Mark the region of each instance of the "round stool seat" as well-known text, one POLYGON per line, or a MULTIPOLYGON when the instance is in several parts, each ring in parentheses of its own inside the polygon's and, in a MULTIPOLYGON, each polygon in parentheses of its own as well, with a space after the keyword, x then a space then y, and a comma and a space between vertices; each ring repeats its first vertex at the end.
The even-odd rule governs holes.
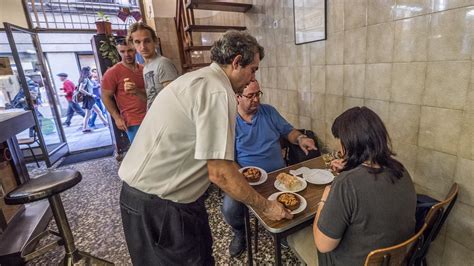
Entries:
POLYGON ((79 171, 71 170, 55 170, 30 180, 27 182, 21 185, 9 193, 4 197, 5 203, 11 205, 23 204, 40 200, 62 192, 72 187, 81 181, 82 177, 79 171))

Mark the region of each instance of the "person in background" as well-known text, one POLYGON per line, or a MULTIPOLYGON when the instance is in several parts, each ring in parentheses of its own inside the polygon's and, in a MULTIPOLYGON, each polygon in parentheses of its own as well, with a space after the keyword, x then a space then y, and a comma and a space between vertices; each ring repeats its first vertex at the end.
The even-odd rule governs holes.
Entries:
POLYGON ((239 171, 234 159, 235 124, 237 104, 235 93, 240 94, 247 85, 255 79, 255 73, 258 69, 260 60, 264 57, 264 51, 255 38, 246 32, 228 31, 211 48, 211 58, 213 62, 210 66, 185 74, 171 83, 158 95, 145 116, 136 137, 122 163, 118 173, 123 182, 120 198, 120 206, 125 237, 133 265, 214 265, 214 259, 212 255, 212 239, 208 217, 204 202, 206 191, 211 181, 233 198, 262 211, 269 219, 276 220, 293 217, 278 201, 269 201, 251 188, 239 171))
POLYGON ((390 138, 384 124, 378 115, 367 107, 354 107, 344 112, 334 121, 331 130, 339 145, 339 151, 343 158, 331 162, 333 170, 340 172, 331 185, 326 186, 317 211, 312 228, 308 227, 288 237, 288 242, 305 261, 309 265, 363 265, 368 254, 373 250, 399 244, 413 236, 415 232, 415 220, 416 194, 412 180, 407 170, 400 162, 393 158, 394 154, 391 149, 390 138))
POLYGON ((131 143, 132 143, 140 125, 145 117, 146 111, 146 95, 143 77, 143 66, 135 62, 136 49, 123 38, 117 38, 117 50, 121 57, 121 61, 106 71, 102 80, 102 99, 106 108, 113 118, 118 129, 126 132, 131 143))
MULTIPOLYGON (((303 151, 307 154, 309 150, 317 150, 314 140, 308 137, 297 130, 284 119, 273 106, 266 104, 261 104, 260 100, 263 93, 260 89, 259 83, 256 80, 251 82, 241 93, 237 94, 238 112, 236 123, 235 157, 236 161, 241 167, 250 166, 256 166, 261 168, 267 172, 270 172, 287 166, 282 156, 280 142, 281 137, 287 138, 292 144, 298 144, 303 151)), ((229 252, 231 257, 237 256, 243 252, 246 247, 244 217, 244 213, 246 206, 240 202, 233 199, 226 194, 224 197, 222 208, 224 219, 232 228, 234 236, 229 246, 229 252)))
POLYGON ((72 117, 73 117, 75 113, 76 113, 83 117, 85 116, 85 113, 78 103, 74 102, 72 99, 75 88, 75 87, 74 83, 70 80, 68 78, 68 74, 66 73, 59 73, 57 75, 63 84, 62 90, 64 91, 64 95, 68 103, 67 113, 65 122, 62 124, 68 127, 70 126, 72 117))
MULTIPOLYGON (((107 117, 107 114, 105 110, 101 100, 100 87, 101 87, 98 73, 97 72, 97 68, 96 70, 95 68, 91 70, 91 80, 93 84, 93 93, 95 97, 96 104, 102 113, 104 117, 107 117)), ((89 120, 88 124, 90 128, 95 128, 95 122, 97 117, 97 113, 94 111, 91 116, 89 120)))
POLYGON ((172 81, 178 77, 178 72, 175 66, 170 59, 160 55, 157 52, 158 38, 154 30, 149 26, 141 22, 136 22, 129 27, 128 32, 128 41, 132 43, 144 59, 145 60, 144 71, 143 69, 147 99, 147 106, 149 109, 157 94, 172 81))
POLYGON ((82 108, 85 110, 85 114, 83 122, 83 133, 88 133, 92 131, 88 127, 88 123, 92 110, 94 110, 107 128, 108 124, 106 118, 102 114, 102 113, 96 104, 95 97, 93 93, 93 84, 91 80, 91 76, 90 67, 83 67, 81 70, 79 81, 78 80, 79 91, 84 95, 82 108))

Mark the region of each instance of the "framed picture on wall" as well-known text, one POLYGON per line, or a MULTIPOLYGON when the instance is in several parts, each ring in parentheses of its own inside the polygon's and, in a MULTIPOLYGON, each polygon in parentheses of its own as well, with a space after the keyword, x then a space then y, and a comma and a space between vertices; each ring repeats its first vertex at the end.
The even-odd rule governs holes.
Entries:
POLYGON ((318 41, 326 40, 326 0, 293 0, 294 22, 295 44, 301 44, 318 41))

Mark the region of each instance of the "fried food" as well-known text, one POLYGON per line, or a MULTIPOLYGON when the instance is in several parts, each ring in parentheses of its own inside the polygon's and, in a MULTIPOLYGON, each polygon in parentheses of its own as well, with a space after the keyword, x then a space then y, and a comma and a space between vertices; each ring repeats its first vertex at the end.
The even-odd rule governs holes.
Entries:
POLYGON ((301 185, 301 181, 296 178, 295 176, 285 173, 281 173, 277 175, 276 179, 282 183, 287 189, 291 190, 295 190, 301 185))
POLYGON ((242 173, 249 183, 250 182, 258 182, 260 179, 262 175, 262 174, 259 169, 252 167, 245 169, 242 173))
POLYGON ((285 208, 286 208, 292 211, 298 208, 300 208, 299 207, 301 203, 300 199, 294 194, 292 193, 282 193, 277 197, 277 201, 283 204, 285 208))

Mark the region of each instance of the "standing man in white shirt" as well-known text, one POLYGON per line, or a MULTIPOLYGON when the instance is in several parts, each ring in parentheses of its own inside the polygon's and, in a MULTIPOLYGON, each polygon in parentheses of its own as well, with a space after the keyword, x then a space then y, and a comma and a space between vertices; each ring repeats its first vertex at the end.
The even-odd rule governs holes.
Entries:
POLYGON ((211 58, 213 62, 210 66, 186 74, 177 79, 158 95, 149 110, 119 170, 119 176, 124 181, 120 197, 122 220, 129 251, 134 265, 214 265, 212 253, 212 237, 203 196, 211 182, 221 188, 226 194, 235 199, 262 211, 272 220, 279 220, 292 217, 289 211, 276 201, 269 201, 254 190, 238 170, 238 166, 234 161, 235 124, 237 113, 236 93, 240 94, 249 83, 255 80, 255 73, 264 54, 264 50, 254 37, 245 32, 229 31, 215 42, 211 50, 211 58))
POLYGON ((132 43, 137 51, 141 54, 145 61, 144 69, 143 72, 147 97, 147 107, 149 109, 156 96, 161 90, 178 77, 178 72, 171 60, 157 53, 158 38, 153 28, 141 22, 136 22, 129 27, 128 34, 128 41, 132 43))

